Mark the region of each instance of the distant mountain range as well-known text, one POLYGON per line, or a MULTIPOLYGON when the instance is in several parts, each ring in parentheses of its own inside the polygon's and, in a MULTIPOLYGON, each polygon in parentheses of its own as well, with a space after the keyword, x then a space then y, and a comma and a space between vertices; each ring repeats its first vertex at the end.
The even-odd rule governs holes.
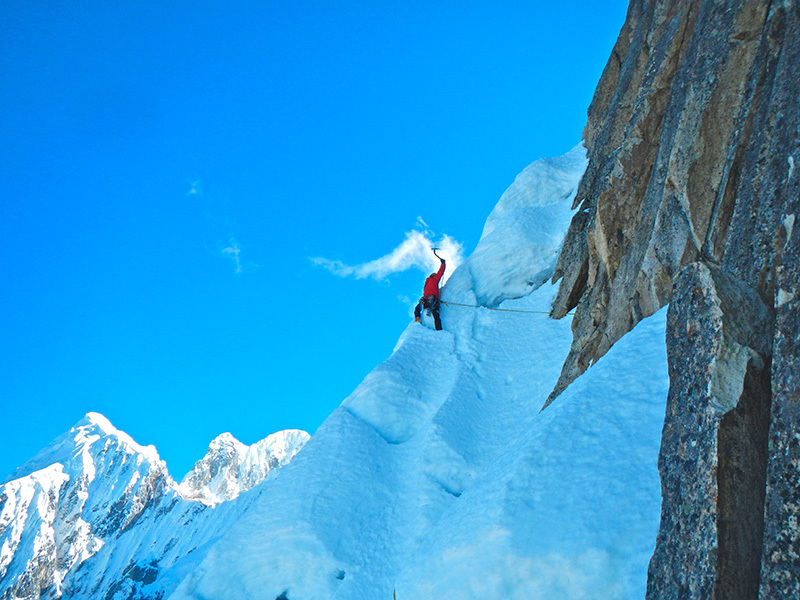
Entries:
POLYGON ((231 500, 274 475, 279 468, 288 463, 310 438, 304 431, 292 430, 276 433, 248 448, 226 433, 213 440, 206 456, 197 463, 181 484, 175 483, 153 445, 142 447, 98 413, 91 413, 17 470, 0 488, 0 598, 114 597, 130 597, 131 590, 152 580, 158 571, 153 556, 179 562, 220 533, 221 515, 243 510, 247 502, 238 502, 234 510, 214 510, 216 504, 231 500), (91 558, 101 569, 84 567, 85 561, 91 558))

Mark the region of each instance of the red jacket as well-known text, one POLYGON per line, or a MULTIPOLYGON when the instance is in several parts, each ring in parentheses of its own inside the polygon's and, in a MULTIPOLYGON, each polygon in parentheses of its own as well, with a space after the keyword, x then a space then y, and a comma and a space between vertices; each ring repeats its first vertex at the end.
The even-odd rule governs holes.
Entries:
POLYGON ((439 282, 445 271, 446 266, 443 260, 437 273, 431 275, 425 280, 423 296, 432 296, 439 297, 439 282))

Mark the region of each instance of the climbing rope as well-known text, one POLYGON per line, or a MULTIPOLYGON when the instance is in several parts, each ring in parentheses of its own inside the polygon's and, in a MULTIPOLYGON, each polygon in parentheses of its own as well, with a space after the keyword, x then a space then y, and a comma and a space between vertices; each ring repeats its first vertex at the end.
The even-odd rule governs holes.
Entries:
MULTIPOLYGON (((494 307, 465 304, 440 300, 441 304, 449 306, 457 306, 473 308, 484 308, 490 310, 505 312, 521 313, 540 314, 551 315, 551 313, 546 311, 521 310, 515 309, 505 309, 494 307)), ((571 312, 563 314, 563 316, 571 316, 575 314, 571 312)))

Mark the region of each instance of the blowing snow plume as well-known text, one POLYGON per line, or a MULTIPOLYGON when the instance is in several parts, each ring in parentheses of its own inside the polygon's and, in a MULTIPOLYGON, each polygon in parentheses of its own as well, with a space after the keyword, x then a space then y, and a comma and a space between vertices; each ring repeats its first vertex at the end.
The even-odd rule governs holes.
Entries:
POLYGON ((420 217, 417 224, 425 229, 416 229, 406 233, 403 242, 386 255, 371 261, 355 265, 348 265, 341 261, 318 257, 310 259, 313 263, 326 269, 337 276, 344 277, 352 276, 358 279, 370 278, 381 281, 390 275, 415 268, 425 273, 436 271, 439 266, 438 260, 431 251, 431 247, 437 247, 439 253, 449 264, 444 280, 463 262, 463 245, 448 235, 443 235, 438 241, 434 241, 434 235, 420 217))

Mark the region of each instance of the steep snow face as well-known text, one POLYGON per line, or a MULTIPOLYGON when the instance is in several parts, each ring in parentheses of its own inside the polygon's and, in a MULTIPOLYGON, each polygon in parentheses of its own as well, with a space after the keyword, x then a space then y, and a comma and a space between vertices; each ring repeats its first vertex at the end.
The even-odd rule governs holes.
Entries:
MULTIPOLYGON (((419 540, 393 584, 401 597, 417 598, 541 600, 594 598, 641 600, 645 594, 647 566, 654 548, 660 511, 660 487, 656 466, 668 379, 664 338, 666 309, 643 322, 611 352, 566 391, 561 403, 529 417, 525 427, 517 429, 498 452, 476 474, 475 480, 419 540)), ((524 418, 515 407, 498 407, 499 412, 524 418)), ((548 383, 556 373, 545 374, 548 383)))
POLYGON ((196 500, 208 505, 213 505, 235 498, 242 492, 250 489, 264 480, 273 469, 281 467, 288 463, 305 444, 310 437, 306 432, 298 430, 285 430, 271 435, 251 446, 247 446, 238 441, 229 433, 222 433, 210 443, 206 456, 195 464, 190 472, 184 478, 177 489, 186 500, 196 500))
POLYGON ((541 285, 552 276, 565 231, 569 225, 572 214, 571 206, 581 175, 588 165, 582 143, 563 156, 536 161, 523 170, 502 196, 485 223, 481 239, 475 251, 458 271, 458 276, 448 284, 448 293, 471 299, 484 306, 495 306, 505 300, 523 297, 541 285))
MULTIPOLYGON (((197 549, 221 534, 252 499, 246 498, 221 510, 212 511, 202 503, 183 500, 154 447, 139 445, 98 413, 91 413, 20 468, 0 488, 0 598, 90 598, 103 588, 105 598, 128 598, 148 587, 165 568, 174 576, 190 569, 203 553, 197 549)), ((309 437, 304 431, 291 430, 275 434, 247 448, 227 433, 212 442, 209 453, 192 472, 214 474, 201 487, 185 487, 207 505, 235 497, 264 480, 272 471, 289 462, 309 437), (237 449, 232 461, 226 449, 237 449)))
POLYGON ((361 599, 400 598, 641 599, 645 593, 646 571, 658 527, 660 492, 656 463, 668 381, 662 312, 643 322, 543 413, 539 410, 556 381, 571 342, 570 319, 550 320, 547 315, 556 289, 543 281, 553 268, 559 244, 570 219, 572 196, 585 165, 581 147, 562 158, 535 162, 515 182, 492 213, 476 252, 455 272, 443 290, 443 332, 410 323, 389 359, 379 365, 327 420, 271 488, 253 504, 168 597, 174 600, 251 598, 300 600, 361 599), (498 304, 508 313, 488 309, 498 304))

